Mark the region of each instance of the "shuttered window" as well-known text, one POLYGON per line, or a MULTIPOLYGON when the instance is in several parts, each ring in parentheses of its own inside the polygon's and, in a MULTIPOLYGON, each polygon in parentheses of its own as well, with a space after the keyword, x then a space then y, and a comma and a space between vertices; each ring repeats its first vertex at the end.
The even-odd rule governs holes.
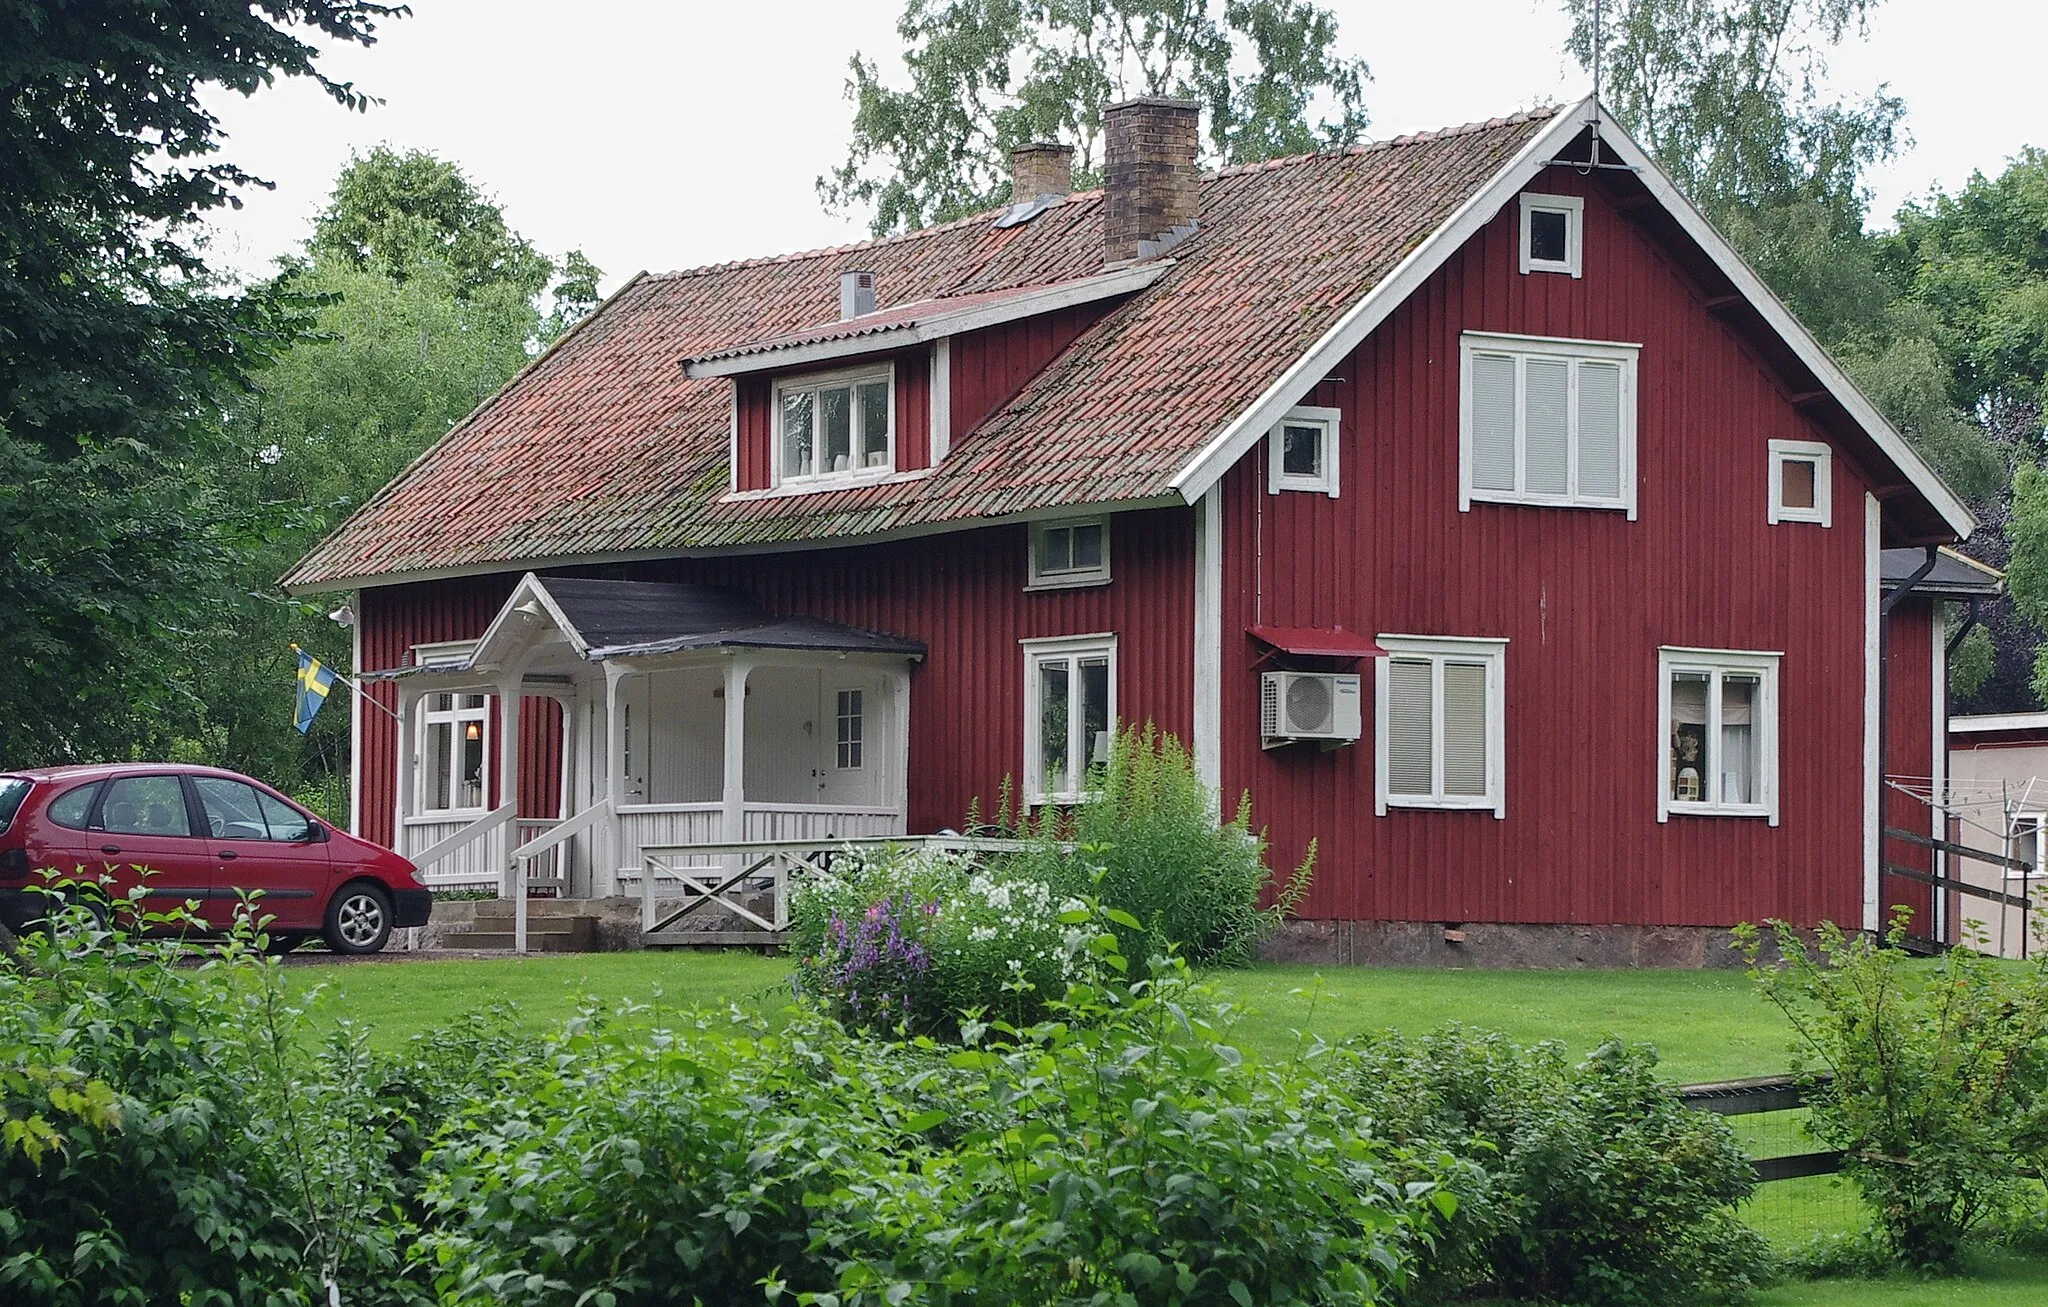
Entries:
POLYGON ((1490 808, 1504 816, 1503 771, 1503 675, 1505 640, 1382 635, 1378 642, 1390 652, 1378 669, 1377 735, 1379 762, 1378 810, 1383 816, 1388 807, 1490 808))
POLYGON ((1545 505, 1621 509, 1634 517, 1635 388, 1636 346, 1466 333, 1462 340, 1461 508, 1469 509, 1472 500, 1545 505))
POLYGON ((1659 820, 1686 814, 1766 817, 1777 825, 1777 693, 1779 654, 1679 648, 1660 649, 1660 737, 1659 820))

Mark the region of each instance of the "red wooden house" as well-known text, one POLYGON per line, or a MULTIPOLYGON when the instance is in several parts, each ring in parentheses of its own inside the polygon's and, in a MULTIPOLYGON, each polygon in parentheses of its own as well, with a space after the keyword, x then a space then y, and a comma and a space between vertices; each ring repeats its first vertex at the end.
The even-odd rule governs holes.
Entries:
POLYGON ((572 894, 615 894, 654 851, 712 843, 935 832, 991 809, 1008 777, 1028 804, 1071 802, 1113 723, 1150 720, 1190 741, 1205 780, 1251 800, 1283 863, 1318 841, 1316 884, 1283 948, 1327 957, 1697 961, 1714 928, 1770 916, 1874 924, 1880 901, 1882 771, 1926 776, 1941 745, 1939 590, 1912 575, 1931 547, 1967 536, 1972 517, 1619 126, 1591 103, 1319 155, 1201 174, 1194 105, 1142 99, 1108 111, 1106 187, 1069 194, 1064 150, 1020 150, 1013 207, 857 246, 635 278, 368 503, 285 578, 293 591, 357 591, 358 663, 403 722, 357 708, 357 829, 431 861, 436 877, 497 879, 544 829, 572 894))

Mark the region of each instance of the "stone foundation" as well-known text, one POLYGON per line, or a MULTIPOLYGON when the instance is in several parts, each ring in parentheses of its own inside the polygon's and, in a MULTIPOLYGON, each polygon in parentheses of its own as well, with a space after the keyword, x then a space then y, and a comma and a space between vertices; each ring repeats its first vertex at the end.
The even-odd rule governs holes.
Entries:
POLYGON ((1667 968, 1735 968, 1744 965, 1727 928, 1472 923, 1291 920, 1283 923, 1261 951, 1263 960, 1288 963, 1490 969, 1667 968))

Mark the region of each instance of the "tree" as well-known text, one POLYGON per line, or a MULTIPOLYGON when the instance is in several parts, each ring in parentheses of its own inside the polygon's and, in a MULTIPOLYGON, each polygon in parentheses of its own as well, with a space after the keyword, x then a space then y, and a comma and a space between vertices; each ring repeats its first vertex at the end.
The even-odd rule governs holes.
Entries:
POLYGON ((987 208, 1008 199, 1007 152, 1028 141, 1063 140, 1077 147, 1077 176, 1086 185, 1099 169, 1102 109, 1117 100, 1140 95, 1171 95, 1198 100, 1207 111, 1209 163, 1240 163, 1354 142, 1367 124, 1361 90, 1369 75, 1363 60, 1337 55, 1335 17, 1305 0, 1224 0, 1220 18, 1210 0, 910 0, 897 26, 912 84, 907 91, 886 86, 873 59, 853 55, 846 97, 856 105, 848 159, 816 183, 830 209, 871 208, 874 234, 910 229, 987 208))
POLYGON ((192 235, 197 223, 256 180, 217 156, 220 124, 201 99, 209 87, 248 94, 280 77, 310 77, 342 106, 361 107, 363 95, 317 71, 315 39, 370 45, 378 22, 404 11, 363 0, 110 0, 90 5, 40 0, 0 0, 0 203, 0 454, 7 504, 0 530, 9 561, 0 602, 0 756, 11 765, 156 748, 173 718, 190 718, 195 704, 162 651, 203 614, 209 584, 236 543, 184 469, 207 458, 208 413, 295 330, 294 305, 272 289, 237 295, 216 284, 192 235))
POLYGON ((517 233, 454 163, 426 154, 382 151, 350 161, 337 180, 334 202, 317 218, 303 255, 289 260, 275 282, 280 292, 316 306, 310 329, 256 376, 249 392, 224 411, 212 481, 221 502, 234 507, 247 539, 215 628, 197 643, 189 676, 205 711, 190 748, 200 757, 298 789, 339 817, 340 789, 328 781, 347 769, 347 711, 325 711, 306 737, 292 729, 288 712, 294 641, 336 667, 349 668, 348 636, 322 616, 331 598, 298 599, 279 593, 274 578, 529 361, 537 347, 590 312, 602 273, 578 251, 565 256, 552 314, 543 319, 538 299, 556 264, 517 233))
POLYGON ((509 285, 537 296, 555 272, 552 262, 508 227, 500 207, 481 193, 455 164, 418 149, 400 154, 381 144, 365 155, 354 155, 340 174, 328 207, 316 217, 308 251, 316 260, 324 256, 359 270, 375 270, 401 283, 431 264, 455 272, 459 292, 466 295, 485 287, 509 285))

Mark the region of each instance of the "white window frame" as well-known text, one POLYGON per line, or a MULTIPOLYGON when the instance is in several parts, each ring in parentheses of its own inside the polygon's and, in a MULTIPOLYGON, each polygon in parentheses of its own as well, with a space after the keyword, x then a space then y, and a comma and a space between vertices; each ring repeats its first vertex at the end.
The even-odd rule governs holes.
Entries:
POLYGON ((1826 527, 1831 526, 1832 448, 1824 442, 1781 440, 1769 440, 1769 492, 1767 519, 1769 524, 1790 523, 1813 523, 1826 527), (1808 461, 1814 463, 1815 479, 1814 505, 1810 508, 1789 506, 1783 503, 1783 467, 1787 461, 1808 461))
POLYGON ((415 745, 418 764, 415 769, 416 798, 415 811, 418 816, 446 817, 475 816, 489 811, 494 697, 475 687, 448 691, 430 691, 419 701, 415 745), (447 760, 450 798, 460 793, 460 764, 465 723, 480 722, 479 740, 482 752, 480 802, 477 806, 439 808, 431 805, 435 778, 425 763, 430 756, 428 744, 434 724, 450 724, 451 747, 447 760), (436 696, 448 693, 453 707, 438 711, 431 706, 436 696), (482 706, 469 708, 459 706, 465 696, 481 697, 482 706))
POLYGON ((1089 752, 1077 738, 1081 729, 1079 714, 1069 712, 1069 770, 1077 788, 1066 792, 1048 793, 1041 790, 1039 725, 1042 719, 1039 668, 1045 662, 1068 661, 1070 687, 1079 686, 1078 662, 1084 658, 1107 657, 1107 726, 1113 737, 1118 728, 1118 638, 1113 632, 1093 634, 1019 640, 1024 659, 1023 771, 1026 806, 1065 805, 1083 802, 1091 794, 1081 787, 1089 767, 1072 765, 1077 759, 1086 764, 1089 752))
POLYGON ((1029 532, 1026 589, 1034 591, 1108 585, 1111 581, 1111 537, 1110 514, 1041 520, 1031 523, 1029 532), (1101 529, 1102 552, 1100 566, 1082 568, 1072 567, 1050 571, 1041 568, 1043 538, 1052 530, 1097 524, 1101 529))
POLYGON ((866 695, 864 686, 841 686, 834 690, 833 736, 832 741, 834 770, 841 772, 864 771, 866 744, 866 695), (844 725, 850 721, 855 725, 852 739, 845 738, 844 725), (854 696, 853 712, 845 712, 845 700, 848 695, 854 696))
POLYGON ((1520 197, 1519 238, 1519 271, 1525 275, 1538 272, 1566 274, 1574 278, 1583 277, 1584 203, 1583 197, 1524 192, 1520 197), (1563 213, 1566 219, 1566 258, 1561 261, 1535 259, 1532 253, 1532 215, 1537 212, 1563 213))
POLYGON ((2004 857, 2016 859, 2018 850, 2018 835, 2022 824, 2034 828, 2037 865, 2032 873, 2021 873, 2009 867, 2001 869, 2007 882, 2024 882, 2030 885, 2048 879, 2048 874, 2039 863, 2048 861, 2048 857, 2042 857, 2042 851, 2048 848, 2048 814, 2041 811, 2025 809, 2014 811, 2008 819, 2008 828, 2004 842, 2004 857))
POLYGON ((1764 818, 1774 827, 1780 824, 1780 722, 1779 675, 1782 653, 1666 646, 1658 650, 1658 713, 1656 747, 1658 822, 1665 823, 1673 816, 1764 818), (1735 804, 1720 802, 1721 769, 1717 762, 1708 768, 1708 798, 1699 802, 1673 799, 1670 758, 1672 731, 1671 681, 1679 671, 1711 674, 1706 712, 1709 725, 1720 725, 1723 675, 1759 673, 1759 699, 1755 713, 1758 802, 1735 804))
POLYGON ((1503 638, 1424 636, 1381 633, 1376 641, 1390 656, 1375 659, 1375 813, 1384 818, 1390 808, 1405 808, 1491 811, 1497 819, 1505 819, 1505 654, 1509 641, 1503 638), (1483 662, 1486 668, 1487 704, 1486 738, 1487 758, 1487 793, 1481 796, 1443 794, 1443 666, 1445 661, 1483 662), (1391 663, 1398 658, 1410 660, 1426 657, 1432 664, 1432 795, 1392 794, 1389 782, 1390 759, 1391 663))
POLYGON ((1340 494, 1339 441, 1341 410, 1333 407, 1299 406, 1286 413, 1268 432, 1269 467, 1268 488, 1270 495, 1285 491, 1298 491, 1325 494, 1334 500, 1340 494), (1317 426, 1321 431, 1321 473, 1312 475, 1289 475, 1284 468, 1284 450, 1283 427, 1290 426, 1317 426))
POLYGON ((1475 501, 1525 505, 1624 511, 1629 521, 1637 519, 1638 344, 1467 331, 1460 339, 1459 508, 1464 513, 1475 501), (1524 402, 1526 363, 1532 358, 1619 364, 1619 497, 1613 498, 1588 497, 1577 494, 1580 442, 1578 428, 1579 369, 1574 365, 1569 374, 1568 404, 1569 424, 1567 492, 1562 495, 1474 487, 1474 356, 1506 355, 1515 359, 1517 383, 1516 428, 1516 477, 1518 485, 1526 482, 1526 406, 1524 402))
MULTIPOLYGON (((772 443, 771 453, 772 485, 777 488, 829 489, 878 481, 896 475, 898 453, 895 363, 892 359, 882 364, 795 375, 777 379, 770 391, 772 443), (879 380, 886 382, 889 403, 888 457, 884 464, 874 467, 854 466, 842 471, 815 471, 809 475, 794 476, 786 473, 783 421, 785 394, 845 387, 853 390, 849 458, 856 456, 862 443, 857 386, 879 380)), ((814 465, 818 460, 822 445, 822 429, 818 421, 819 406, 814 399, 813 410, 814 465)))

